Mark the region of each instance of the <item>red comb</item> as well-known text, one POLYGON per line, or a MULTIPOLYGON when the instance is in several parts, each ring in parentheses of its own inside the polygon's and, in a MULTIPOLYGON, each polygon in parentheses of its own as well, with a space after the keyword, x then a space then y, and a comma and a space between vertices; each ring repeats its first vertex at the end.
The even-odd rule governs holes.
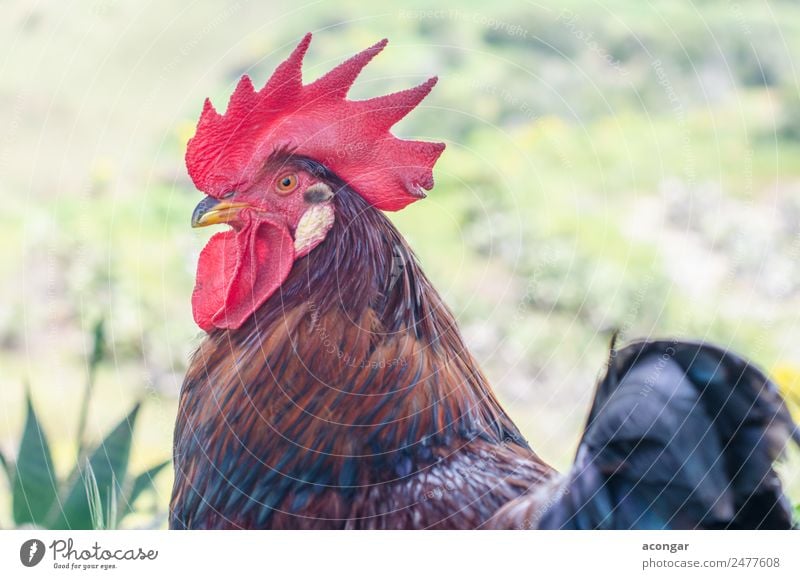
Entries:
POLYGON ((272 152, 284 148, 322 163, 344 180, 372 205, 383 210, 397 210, 422 197, 433 185, 432 168, 445 147, 443 143, 402 140, 393 136, 389 129, 419 104, 437 82, 435 77, 414 88, 362 101, 347 101, 346 95, 362 68, 388 44, 385 39, 352 57, 309 85, 302 84, 302 62, 311 40, 309 32, 292 53, 276 70, 261 90, 255 90, 248 76, 243 76, 231 97, 225 115, 219 115, 207 98, 195 134, 188 144, 185 160, 189 173, 198 189, 216 198, 247 186, 272 152))

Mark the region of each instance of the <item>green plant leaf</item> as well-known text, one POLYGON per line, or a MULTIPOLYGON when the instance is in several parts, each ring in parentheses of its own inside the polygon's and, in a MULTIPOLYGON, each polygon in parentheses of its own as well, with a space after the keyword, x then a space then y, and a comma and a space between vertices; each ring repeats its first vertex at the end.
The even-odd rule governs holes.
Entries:
POLYGON ((118 513, 118 489, 119 487, 114 479, 108 499, 108 504, 106 510, 107 515, 106 517, 107 523, 105 528, 109 530, 117 529, 118 513))
POLYGON ((794 523, 796 526, 800 526, 800 503, 799 503, 795 505, 794 510, 794 523))
POLYGON ((6 458, 1 449, 0 451, 0 465, 6 474, 8 480, 10 485, 13 485, 13 475, 10 462, 6 458))
POLYGON ((133 430, 140 405, 137 403, 129 414, 112 430, 92 453, 88 460, 88 465, 92 468, 82 467, 75 477, 63 503, 62 510, 54 515, 50 528, 59 529, 93 529, 96 521, 92 516, 90 505, 86 490, 86 479, 90 474, 94 475, 98 491, 99 505, 111 505, 110 498, 113 493, 121 493, 120 483, 125 480, 129 461, 133 430))
POLYGON ((87 382, 85 388, 78 421, 77 438, 77 454, 79 463, 82 460, 84 451, 84 438, 91 400, 94 389, 97 370, 104 357, 105 347, 105 321, 102 317, 98 319, 93 328, 93 332, 92 351, 89 358, 87 382))
POLYGON ((92 352, 89 361, 90 369, 94 370, 100 363, 103 360, 106 346, 105 345, 105 322, 104 318, 99 318, 94 325, 92 334, 93 340, 92 352))
POLYGON ((133 505, 140 495, 147 490, 153 487, 155 477, 167 466, 172 462, 169 459, 147 470, 135 477, 131 486, 124 506, 120 513, 119 521, 127 515, 133 510, 133 505))
POLYGON ((26 398, 27 406, 27 415, 18 454, 12 487, 13 517, 16 525, 31 524, 42 525, 58 494, 58 483, 53 466, 50 448, 35 412, 29 391, 26 398))
POLYGON ((93 529, 103 529, 104 525, 102 504, 99 492, 97 481, 91 464, 87 461, 84 471, 85 476, 83 478, 88 507, 93 529))
POLYGON ((107 530, 116 528, 117 512, 117 486, 114 479, 109 496, 108 504, 104 512, 96 476, 90 462, 89 464, 88 460, 84 471, 86 475, 84 478, 86 495, 92 524, 95 530, 107 530))

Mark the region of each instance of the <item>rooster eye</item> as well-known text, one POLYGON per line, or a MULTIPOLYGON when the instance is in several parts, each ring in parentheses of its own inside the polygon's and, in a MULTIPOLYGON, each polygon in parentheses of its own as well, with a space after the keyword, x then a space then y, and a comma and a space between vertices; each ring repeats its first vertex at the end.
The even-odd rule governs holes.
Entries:
POLYGON ((286 194, 294 190, 297 185, 297 176, 294 174, 286 174, 278 179, 276 183, 277 193, 286 194))

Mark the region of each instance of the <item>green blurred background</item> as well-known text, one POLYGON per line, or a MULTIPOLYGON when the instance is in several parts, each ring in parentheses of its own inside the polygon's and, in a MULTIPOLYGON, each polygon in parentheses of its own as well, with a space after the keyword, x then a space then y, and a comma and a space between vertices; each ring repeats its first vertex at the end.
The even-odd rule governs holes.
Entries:
MULTIPOLYGON (((413 85, 436 73, 440 84, 418 110, 395 128, 398 135, 447 141, 430 196, 392 217, 455 312, 468 341, 511 414, 540 454, 561 468, 569 464, 613 328, 627 338, 658 334, 710 339, 739 350, 773 373, 800 406, 800 227, 800 84, 800 6, 793 1, 493 1, 377 3, 350 2, 130 2, 0 2, 0 435, 0 450, 13 456, 25 416, 24 385, 28 382, 60 471, 69 470, 94 321, 105 318, 108 339, 86 432, 95 442, 139 400, 146 401, 136 428, 132 461, 137 471, 169 456, 178 393, 189 356, 203 337, 192 321, 189 301, 197 255, 211 232, 190 230, 189 215, 200 197, 187 177, 182 156, 206 95, 222 109, 239 75, 246 72, 260 85, 306 31, 316 33, 305 67, 306 81, 385 36, 390 46, 367 68, 350 95, 364 98, 413 85)), ((157 495, 140 498, 148 509, 166 510, 172 475, 165 471, 157 480, 157 495)), ((800 471, 796 455, 782 470, 797 499, 800 471)), ((8 502, 0 499, 0 526, 7 526, 8 502)))

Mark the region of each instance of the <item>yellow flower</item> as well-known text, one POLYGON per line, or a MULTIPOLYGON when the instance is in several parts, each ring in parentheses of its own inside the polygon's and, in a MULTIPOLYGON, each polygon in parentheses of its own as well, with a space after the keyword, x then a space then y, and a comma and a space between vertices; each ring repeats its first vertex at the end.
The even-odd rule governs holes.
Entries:
POLYGON ((95 158, 91 168, 91 172, 90 172, 93 183, 102 184, 106 184, 110 182, 115 172, 115 168, 113 160, 107 157, 99 157, 95 158))
POLYGON ((179 143, 183 146, 185 146, 190 138, 194 135, 196 128, 195 122, 187 120, 185 120, 177 124, 176 131, 176 135, 179 143))
POLYGON ((800 422, 800 367, 789 364, 781 364, 774 366, 770 373, 772 378, 776 383, 785 399, 788 407, 796 421, 800 422))

